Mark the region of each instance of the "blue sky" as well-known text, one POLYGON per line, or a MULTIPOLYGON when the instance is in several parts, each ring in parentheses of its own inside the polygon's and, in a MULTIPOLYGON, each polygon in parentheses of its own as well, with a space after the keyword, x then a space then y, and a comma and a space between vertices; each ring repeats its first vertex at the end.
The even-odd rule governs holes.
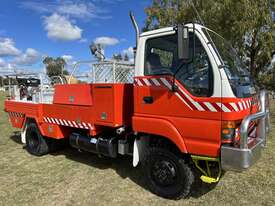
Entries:
POLYGON ((63 56, 70 62, 78 60, 87 60, 92 58, 88 48, 89 44, 94 41, 105 45, 106 56, 111 57, 113 53, 127 53, 131 55, 131 47, 135 42, 135 34, 128 15, 131 9, 134 13, 141 28, 143 26, 146 18, 144 8, 150 4, 151 0, 51 0, 27 0, 23 1, 17 0, 7 0, 1 1, 0 14, 0 67, 5 68, 9 66, 21 67, 42 68, 41 59, 47 55, 56 57, 63 56))

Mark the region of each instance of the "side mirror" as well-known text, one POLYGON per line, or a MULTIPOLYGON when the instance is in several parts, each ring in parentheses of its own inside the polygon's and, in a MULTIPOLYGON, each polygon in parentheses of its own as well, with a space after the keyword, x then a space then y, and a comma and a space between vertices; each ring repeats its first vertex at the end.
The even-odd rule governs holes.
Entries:
POLYGON ((185 60, 185 61, 189 59, 189 31, 188 27, 186 27, 180 24, 179 26, 178 24, 178 59, 181 60, 185 60))

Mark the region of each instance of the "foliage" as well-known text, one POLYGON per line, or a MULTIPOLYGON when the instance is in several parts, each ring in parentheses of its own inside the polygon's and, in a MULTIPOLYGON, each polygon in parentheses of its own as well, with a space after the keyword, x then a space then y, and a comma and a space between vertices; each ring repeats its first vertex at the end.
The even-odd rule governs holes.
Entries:
POLYGON ((200 21, 192 5, 191 1, 203 20, 206 26, 220 34, 231 43, 250 70, 252 75, 257 78, 259 73, 264 71, 270 63, 272 51, 274 49, 275 41, 275 24, 272 20, 270 9, 271 7, 275 8, 275 0, 253 0, 206 0, 181 1, 175 0, 153 0, 152 5, 146 9, 147 18, 144 30, 149 30, 185 22, 196 22, 200 21))
POLYGON ((119 53, 118 54, 114 54, 113 57, 114 60, 117 61, 122 61, 123 59, 122 55, 119 53))
POLYGON ((43 62, 46 66, 47 75, 50 77, 55 76, 63 75, 67 75, 69 74, 67 70, 64 69, 66 62, 63 58, 59 57, 55 58, 51 57, 46 57, 43 61, 43 62))
POLYGON ((266 89, 270 90, 275 91, 275 64, 274 64, 271 69, 267 72, 259 75, 258 81, 260 86, 264 86, 266 89))
POLYGON ((124 61, 127 61, 125 62, 129 61, 129 57, 127 53, 125 53, 124 57, 124 61))

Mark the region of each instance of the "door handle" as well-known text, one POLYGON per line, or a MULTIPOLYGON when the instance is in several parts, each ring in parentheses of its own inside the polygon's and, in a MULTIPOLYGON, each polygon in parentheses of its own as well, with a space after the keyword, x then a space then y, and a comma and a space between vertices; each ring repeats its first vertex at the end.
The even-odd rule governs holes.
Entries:
POLYGON ((146 104, 152 104, 154 101, 152 96, 146 96, 144 97, 143 98, 143 103, 146 104))

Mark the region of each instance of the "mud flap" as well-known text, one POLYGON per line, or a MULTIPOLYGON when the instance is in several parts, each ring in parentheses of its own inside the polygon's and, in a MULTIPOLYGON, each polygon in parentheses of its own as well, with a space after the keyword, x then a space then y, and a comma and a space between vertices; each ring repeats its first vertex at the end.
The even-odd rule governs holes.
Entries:
POLYGON ((26 123, 21 131, 21 142, 24 144, 26 144, 26 135, 27 125, 26 123))
POLYGON ((143 158, 146 152, 146 150, 149 144, 149 139, 144 137, 139 137, 141 138, 136 138, 134 142, 133 157, 133 167, 136 167, 138 164, 143 158))

